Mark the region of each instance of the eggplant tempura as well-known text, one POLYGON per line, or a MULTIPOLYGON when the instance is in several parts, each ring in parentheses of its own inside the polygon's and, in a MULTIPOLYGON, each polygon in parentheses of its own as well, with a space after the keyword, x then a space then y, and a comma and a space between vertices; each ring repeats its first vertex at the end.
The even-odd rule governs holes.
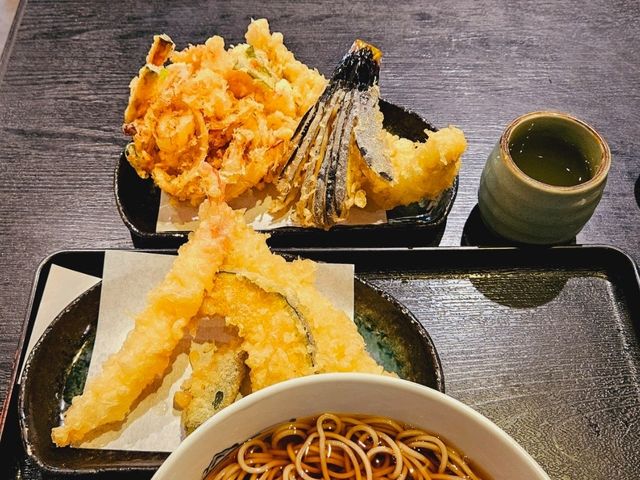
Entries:
POLYGON ((63 425, 52 430, 52 440, 59 446, 78 444, 125 418, 146 388, 164 374, 180 341, 196 332, 199 320, 204 316, 223 315, 227 327, 237 329, 237 338, 225 344, 216 341, 204 346, 193 342, 190 356, 194 374, 183 386, 174 403, 184 410, 185 427, 190 432, 209 415, 235 400, 237 394, 208 386, 217 379, 230 380, 225 371, 230 371, 235 385, 240 385, 245 375, 242 364, 248 366, 251 392, 295 376, 324 372, 351 371, 383 374, 384 370, 369 355, 354 323, 315 288, 315 262, 300 259, 289 262, 269 250, 266 243, 267 235, 257 233, 243 221, 242 212, 234 211, 226 204, 204 201, 200 209, 200 223, 186 244, 179 249, 178 256, 166 277, 149 295, 147 307, 136 317, 135 325, 119 351, 106 360, 99 374, 87 382, 83 394, 74 398, 64 417, 63 425), (204 412, 198 407, 212 397, 216 408, 204 412))
POLYGON ((277 184, 279 194, 273 211, 284 212, 290 209, 295 220, 301 225, 328 228, 346 220, 351 206, 364 207, 371 198, 379 208, 387 209, 425 199, 434 199, 451 186, 459 170, 460 158, 466 147, 466 142, 462 131, 452 126, 435 132, 424 131, 428 138, 426 142, 414 142, 394 135, 383 128, 383 116, 379 107, 380 92, 378 86, 381 52, 375 47, 358 39, 336 68, 328 85, 316 103, 305 115, 299 125, 286 153, 288 159, 281 170, 277 184))

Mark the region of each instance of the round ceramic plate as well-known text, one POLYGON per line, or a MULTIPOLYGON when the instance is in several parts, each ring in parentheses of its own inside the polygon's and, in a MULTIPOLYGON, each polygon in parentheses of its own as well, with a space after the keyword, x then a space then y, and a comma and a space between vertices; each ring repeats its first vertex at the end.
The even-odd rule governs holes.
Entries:
MULTIPOLYGON (((23 441, 27 453, 44 471, 63 475, 105 472, 119 472, 154 471, 166 458, 168 453, 64 448, 55 448, 50 437, 51 428, 60 424, 61 416, 73 397, 83 390, 94 340, 100 300, 101 285, 97 284, 76 299, 53 321, 34 348, 26 364, 22 378, 18 408, 23 441)), ((433 343, 425 329, 407 309, 390 296, 360 279, 356 279, 354 287, 354 313, 355 321, 371 355, 388 370, 396 373, 400 377, 444 392, 444 383, 441 365, 433 343)))

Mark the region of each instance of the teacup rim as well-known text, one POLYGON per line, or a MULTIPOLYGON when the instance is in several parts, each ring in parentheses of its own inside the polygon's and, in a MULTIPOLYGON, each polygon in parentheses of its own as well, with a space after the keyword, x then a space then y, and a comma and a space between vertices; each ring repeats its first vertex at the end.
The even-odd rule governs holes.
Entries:
POLYGON ((519 116, 510 122, 504 131, 500 138, 500 149, 502 158, 504 158, 507 166, 515 176, 534 187, 548 192, 566 194, 578 193, 589 190, 599 185, 606 179, 611 163, 611 156, 610 149, 606 141, 598 131, 589 124, 568 113, 559 111, 549 110, 542 110, 526 113, 519 116), (530 177, 519 168, 511 156, 509 149, 509 140, 515 128, 526 121, 533 119, 543 117, 552 117, 570 121, 587 130, 596 140, 601 149, 602 155, 602 161, 598 169, 592 177, 585 182, 572 186, 558 186, 545 183, 530 177))

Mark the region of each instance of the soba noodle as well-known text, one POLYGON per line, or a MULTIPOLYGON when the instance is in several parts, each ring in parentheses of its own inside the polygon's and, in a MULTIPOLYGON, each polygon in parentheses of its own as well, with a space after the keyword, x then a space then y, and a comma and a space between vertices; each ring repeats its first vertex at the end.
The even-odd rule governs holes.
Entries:
POLYGON ((448 480, 461 479, 480 480, 480 476, 469 465, 462 456, 434 435, 383 417, 326 413, 319 416, 283 423, 247 441, 229 455, 206 476, 207 480, 448 480))

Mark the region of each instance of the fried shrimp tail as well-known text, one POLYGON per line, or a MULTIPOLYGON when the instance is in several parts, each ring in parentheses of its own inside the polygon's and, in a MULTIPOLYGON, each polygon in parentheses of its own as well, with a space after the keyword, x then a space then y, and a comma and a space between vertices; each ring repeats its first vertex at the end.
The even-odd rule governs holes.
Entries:
POLYGON ((133 404, 147 387, 160 377, 169 365, 173 353, 198 311, 206 293, 211 291, 215 275, 224 261, 237 215, 225 204, 211 204, 205 201, 200 210, 201 223, 188 242, 179 249, 178 256, 163 281, 150 292, 146 308, 136 316, 134 328, 130 331, 120 350, 105 361, 99 374, 87 382, 83 394, 74 398, 71 406, 65 414, 63 425, 52 430, 52 441, 59 446, 78 444, 102 427, 125 419, 133 404))

